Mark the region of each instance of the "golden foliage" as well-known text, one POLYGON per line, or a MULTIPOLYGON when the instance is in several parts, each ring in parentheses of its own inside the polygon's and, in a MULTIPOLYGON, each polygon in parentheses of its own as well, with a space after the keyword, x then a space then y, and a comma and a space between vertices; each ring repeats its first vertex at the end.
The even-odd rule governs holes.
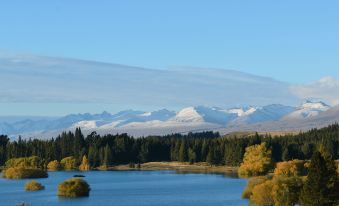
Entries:
POLYGON ((12 168, 8 168, 3 171, 3 177, 9 179, 17 179, 34 178, 47 178, 48 176, 47 172, 43 170, 39 169, 29 168, 10 167, 12 168))
POLYGON ((309 163, 307 161, 301 160, 290 160, 292 161, 281 162, 277 163, 276 167, 274 171, 274 175, 277 176, 288 176, 286 177, 295 176, 303 176, 307 174, 307 168, 309 163))
POLYGON ((34 181, 27 182, 25 185, 25 190, 28 191, 35 191, 44 190, 45 188, 44 186, 37 182, 38 181, 32 180, 34 181))
POLYGON ((26 157, 16 158, 8 159, 10 160, 6 161, 5 166, 7 168, 15 167, 26 168, 38 168, 42 169, 43 167, 43 162, 39 157, 35 156, 30 156, 32 157, 26 157))
POLYGON ((61 166, 59 162, 56 160, 52 161, 50 161, 47 166, 48 171, 56 171, 60 170, 61 166))
POLYGON ((82 159, 82 162, 80 166, 79 165, 79 170, 83 171, 87 171, 91 169, 90 168, 89 162, 86 155, 84 155, 82 159))
POLYGON ((253 189, 252 196, 251 194, 250 201, 251 203, 257 206, 274 206, 274 202, 272 196, 273 182, 272 180, 268 180, 263 183, 255 186, 253 189))
POLYGON ((248 199, 250 198, 253 192, 254 187, 267 181, 268 179, 268 177, 266 176, 260 176, 256 177, 252 177, 249 181, 244 191, 243 192, 242 197, 248 199))
POLYGON ((285 206, 296 205, 298 202, 300 194, 303 184, 302 178, 300 177, 294 177, 276 176, 278 177, 274 177, 273 184, 272 192, 271 194, 273 199, 276 206, 285 206))
POLYGON ((89 196, 90 188, 90 187, 86 181, 82 179, 78 178, 73 178, 68 180, 67 180, 60 184, 59 183, 58 190, 58 196, 63 197, 71 198, 80 197, 89 196))
POLYGON ((267 149, 266 144, 262 143, 263 144, 250 146, 246 148, 246 151, 244 155, 243 162, 240 166, 239 171, 238 169, 238 174, 243 177, 262 175, 266 174, 272 167, 271 150, 267 149))
POLYGON ((66 170, 76 170, 77 168, 76 159, 72 156, 68 157, 66 157, 61 160, 60 163, 63 169, 66 170))

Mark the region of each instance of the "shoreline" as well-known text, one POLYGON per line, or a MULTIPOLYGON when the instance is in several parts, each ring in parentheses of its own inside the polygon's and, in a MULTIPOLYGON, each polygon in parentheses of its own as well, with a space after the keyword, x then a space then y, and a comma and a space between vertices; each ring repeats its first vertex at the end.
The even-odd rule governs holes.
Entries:
MULTIPOLYGON (((141 164, 140 163, 140 168, 134 167, 136 168, 131 168, 129 164, 120 165, 108 167, 106 170, 125 171, 137 170, 146 171, 151 171, 172 170, 180 172, 189 172, 210 173, 231 174, 237 173, 238 169, 238 167, 225 166, 211 166, 207 163, 203 162, 190 164, 187 162, 149 162, 141 164)), ((103 169, 98 168, 98 170, 103 170, 103 169)))

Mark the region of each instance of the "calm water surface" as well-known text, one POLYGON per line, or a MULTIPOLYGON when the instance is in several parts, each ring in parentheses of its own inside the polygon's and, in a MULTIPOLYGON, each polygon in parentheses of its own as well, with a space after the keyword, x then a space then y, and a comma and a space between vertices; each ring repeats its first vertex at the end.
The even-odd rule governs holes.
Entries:
POLYGON ((49 205, 47 206, 60 205, 85 206, 89 205, 102 206, 106 205, 123 206, 223 206, 243 206, 248 205, 246 200, 241 199, 241 194, 246 184, 246 180, 229 177, 213 174, 179 174, 173 171, 92 171, 81 173, 87 177, 83 178, 89 183, 92 189, 88 198, 72 199, 61 199, 57 197, 57 185, 61 182, 72 177, 80 172, 50 172, 48 179, 38 179, 46 188, 45 190, 36 192, 26 192, 23 185, 29 180, 12 180, 0 179, 0 205, 8 206, 6 205, 14 206, 21 202, 25 202, 32 206, 39 205, 49 205))

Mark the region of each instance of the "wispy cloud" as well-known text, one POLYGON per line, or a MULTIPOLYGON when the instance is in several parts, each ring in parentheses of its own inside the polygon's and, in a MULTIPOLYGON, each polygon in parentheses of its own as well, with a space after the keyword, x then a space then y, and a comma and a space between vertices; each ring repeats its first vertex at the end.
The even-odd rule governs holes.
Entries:
POLYGON ((128 66, 70 59, 34 56, 12 56, 8 57, 0 55, 0 73, 2 81, 0 81, 0 102, 38 102, 51 103, 60 102, 83 103, 111 103, 122 105, 133 103, 141 106, 174 107, 201 105, 227 107, 250 105, 264 105, 273 103, 294 104, 299 101, 289 90, 288 84, 268 78, 252 75, 231 70, 206 69, 192 68, 183 68, 172 70, 161 70, 140 68, 128 66))
POLYGON ((334 105, 338 105, 339 103, 339 80, 333 77, 329 76, 325 77, 320 79, 320 80, 312 82, 308 84, 291 86, 291 91, 296 95, 301 98, 318 98, 323 99, 328 101, 332 104, 334 105))

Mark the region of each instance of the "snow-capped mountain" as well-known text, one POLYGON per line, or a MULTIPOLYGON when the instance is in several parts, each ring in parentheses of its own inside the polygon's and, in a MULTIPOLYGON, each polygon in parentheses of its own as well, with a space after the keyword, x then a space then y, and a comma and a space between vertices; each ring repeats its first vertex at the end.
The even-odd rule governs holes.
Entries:
POLYGON ((235 124, 251 124, 260 122, 271 121, 275 121, 279 120, 283 117, 294 111, 295 109, 294 107, 286 106, 278 104, 271 104, 273 105, 264 106, 249 110, 250 112, 246 112, 234 121, 235 124))
POLYGON ((314 117, 325 111, 329 110, 331 107, 328 105, 320 101, 321 102, 317 102, 305 101, 300 107, 296 108, 296 110, 290 113, 284 117, 284 120, 288 120, 305 119, 312 117, 314 117))
POLYGON ((53 118, 23 119, 19 121, 0 122, 0 134, 31 136, 37 136, 51 132, 59 132, 65 130, 72 130, 77 127, 87 132, 96 131, 100 133, 120 133, 124 132, 136 135, 163 134, 194 131, 227 129, 229 128, 241 130, 243 128, 254 128, 250 125, 271 125, 274 123, 275 127, 283 129, 281 125, 285 125, 293 120, 298 121, 309 121, 313 119, 312 123, 314 126, 314 117, 321 116, 321 122, 327 122, 326 116, 319 114, 325 114, 332 107, 322 102, 315 102, 307 101, 298 107, 294 107, 276 104, 259 107, 249 107, 225 109, 224 108, 200 106, 184 108, 176 112, 165 109, 148 112, 143 111, 127 110, 112 114, 105 112, 98 114, 92 114, 88 113, 80 114, 73 114, 58 118, 53 118))

